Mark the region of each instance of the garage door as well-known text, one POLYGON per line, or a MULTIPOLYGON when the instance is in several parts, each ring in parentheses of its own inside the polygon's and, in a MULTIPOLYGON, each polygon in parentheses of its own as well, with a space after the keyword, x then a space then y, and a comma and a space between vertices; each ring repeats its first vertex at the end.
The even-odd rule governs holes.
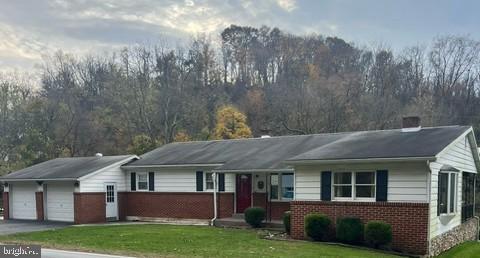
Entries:
POLYGON ((11 201, 12 209, 11 214, 13 219, 25 219, 34 220, 37 218, 36 213, 36 205, 35 194, 37 187, 35 183, 16 183, 11 185, 11 196, 12 200, 11 201))
POLYGON ((74 222, 74 202, 73 191, 74 189, 72 181, 68 183, 48 183, 46 186, 46 219, 53 221, 59 221, 74 222))

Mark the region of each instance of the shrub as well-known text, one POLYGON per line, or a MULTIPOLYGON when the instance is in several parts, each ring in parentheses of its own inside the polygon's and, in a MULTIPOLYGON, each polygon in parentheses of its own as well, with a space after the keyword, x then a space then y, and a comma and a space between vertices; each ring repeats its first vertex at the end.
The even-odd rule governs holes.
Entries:
POLYGON ((312 213, 313 214, 308 214, 305 218, 305 233, 311 238, 315 241, 319 241, 323 239, 324 239, 328 232, 329 227, 331 223, 331 220, 325 215, 324 214, 320 214, 312 213))
POLYGON ((245 221, 250 225, 255 228, 258 228, 262 226, 262 222, 265 218, 266 213, 265 209, 264 209, 260 207, 250 207, 252 208, 247 208, 244 213, 245 217, 245 221))
POLYGON ((361 242, 364 230, 363 224, 359 218, 349 217, 339 218, 338 217, 336 225, 336 237, 339 241, 352 244, 361 242))
POLYGON ((284 213, 283 218, 283 222, 285 229, 286 233, 289 234, 290 234, 291 228, 291 213, 292 212, 288 211, 284 213))
POLYGON ((392 232, 391 225, 388 224, 382 221, 371 221, 366 224, 365 231, 365 239, 367 243, 375 248, 382 246, 388 245, 392 240, 392 232))

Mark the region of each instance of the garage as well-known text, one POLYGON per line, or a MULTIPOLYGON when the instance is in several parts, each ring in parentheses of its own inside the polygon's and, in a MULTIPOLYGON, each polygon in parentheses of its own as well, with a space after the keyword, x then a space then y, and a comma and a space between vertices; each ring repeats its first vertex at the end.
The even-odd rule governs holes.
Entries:
POLYGON ((74 222, 74 186, 73 182, 58 182, 50 183, 51 182, 44 184, 44 194, 46 211, 45 212, 45 220, 55 221, 74 222))
POLYGON ((36 204, 35 193, 38 186, 34 183, 15 183, 10 185, 11 199, 11 209, 10 214, 13 219, 20 219, 33 220, 37 219, 36 208, 36 204))

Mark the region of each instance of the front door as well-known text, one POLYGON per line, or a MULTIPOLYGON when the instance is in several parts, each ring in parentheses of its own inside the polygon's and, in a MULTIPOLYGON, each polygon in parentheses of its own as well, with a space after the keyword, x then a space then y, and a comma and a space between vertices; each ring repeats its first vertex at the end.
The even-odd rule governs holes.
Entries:
POLYGON ((250 174, 238 174, 236 177, 236 212, 239 213, 243 213, 245 209, 249 208, 251 205, 252 182, 252 175, 250 174))
POLYGON ((117 220, 118 218, 117 194, 116 184, 114 183, 107 183, 106 185, 105 183, 106 195, 106 216, 107 220, 117 220))

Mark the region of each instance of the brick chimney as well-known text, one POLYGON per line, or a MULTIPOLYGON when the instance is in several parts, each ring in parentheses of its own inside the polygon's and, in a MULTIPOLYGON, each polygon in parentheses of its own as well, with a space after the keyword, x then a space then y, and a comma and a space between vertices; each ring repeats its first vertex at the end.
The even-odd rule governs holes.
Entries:
POLYGON ((406 117, 403 117, 402 122, 402 131, 405 132, 413 132, 421 130, 420 119, 420 117, 416 116, 410 116, 406 117))

